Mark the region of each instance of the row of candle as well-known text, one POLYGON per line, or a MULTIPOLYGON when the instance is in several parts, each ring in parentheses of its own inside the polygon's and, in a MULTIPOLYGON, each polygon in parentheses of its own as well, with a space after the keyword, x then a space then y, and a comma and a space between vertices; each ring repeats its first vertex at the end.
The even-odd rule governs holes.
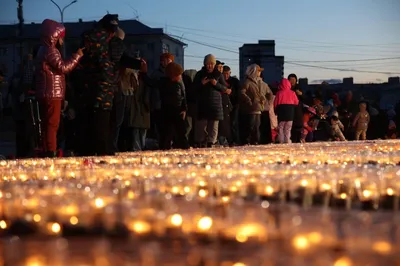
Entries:
MULTIPOLYGON (((229 250, 238 256, 239 265, 298 265, 312 265, 316 260, 321 265, 335 265, 340 266, 357 265, 367 258, 381 262, 384 256, 390 266, 399 260, 400 223, 398 215, 400 188, 400 141, 376 141, 372 142, 316 143, 301 145, 270 145, 266 146, 155 152, 127 153, 112 157, 104 157, 18 160, 0 162, 0 236, 10 241, 1 243, 1 250, 18 251, 25 248, 16 248, 9 237, 29 235, 29 240, 20 240, 21 245, 39 240, 49 243, 60 240, 75 243, 71 236, 100 239, 109 242, 115 237, 127 245, 137 256, 126 261, 126 265, 163 265, 173 256, 182 263, 170 265, 205 265, 204 259, 214 265, 237 265, 222 258, 229 250), (146 249, 155 243, 160 244, 158 254, 140 253, 138 247, 146 249), (191 250, 196 250, 197 256, 202 258, 198 264, 190 264, 191 250), (183 251, 177 255, 169 249, 177 244, 183 251), (288 262, 278 261, 281 256, 287 256, 288 262), (158 257, 152 264, 147 259, 158 257), (335 257, 338 250, 343 256, 335 257), (353 256, 357 251, 362 257, 353 256)), ((40 264, 26 264, 27 262, 10 262, 13 258, 7 258, 9 265, 79 265, 70 254, 66 257, 75 262, 44 262, 40 264)), ((86 263, 81 265, 125 265, 120 256, 106 255, 109 264, 86 263)), ((36 248, 35 255, 48 256, 36 248)), ((20 259, 29 258, 29 252, 20 259)))

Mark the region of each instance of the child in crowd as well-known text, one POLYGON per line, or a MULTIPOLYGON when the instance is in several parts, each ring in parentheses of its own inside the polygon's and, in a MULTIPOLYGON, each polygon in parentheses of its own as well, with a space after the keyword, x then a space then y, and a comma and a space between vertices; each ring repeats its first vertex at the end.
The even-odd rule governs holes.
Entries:
POLYGON ((331 133, 334 140, 345 141, 347 141, 346 140, 342 132, 343 130, 344 132, 344 127, 340 120, 339 119, 336 112, 336 114, 332 115, 331 118, 331 133))
POLYGON ((367 103, 365 102, 360 102, 359 105, 359 111, 355 118, 353 122, 353 126, 356 130, 355 135, 355 140, 366 140, 366 135, 368 128, 368 127, 370 120, 370 116, 367 110, 367 103))
POLYGON ((166 150, 172 148, 171 142, 174 141, 174 148, 186 149, 189 148, 188 141, 186 135, 185 116, 186 118, 187 105, 185 89, 182 84, 182 75, 184 71, 181 65, 173 62, 168 64, 165 71, 166 76, 160 80, 160 88, 163 88, 160 90, 162 121, 162 129, 160 132, 160 148, 166 150))
POLYGON ((290 80, 283 78, 279 85, 279 89, 275 97, 274 102, 274 110, 277 115, 278 119, 278 138, 280 143, 291 143, 291 131, 293 123, 295 109, 299 102, 298 98, 295 92, 291 90, 291 85, 290 80))
MULTIPOLYGON (((301 137, 301 143, 305 143, 308 135, 313 132, 316 126, 315 125, 314 119, 310 119, 313 118, 316 114, 316 110, 312 107, 307 107, 306 110, 306 112, 304 112, 303 119, 303 127, 301 137)), ((312 142, 312 137, 311 140, 312 142)))

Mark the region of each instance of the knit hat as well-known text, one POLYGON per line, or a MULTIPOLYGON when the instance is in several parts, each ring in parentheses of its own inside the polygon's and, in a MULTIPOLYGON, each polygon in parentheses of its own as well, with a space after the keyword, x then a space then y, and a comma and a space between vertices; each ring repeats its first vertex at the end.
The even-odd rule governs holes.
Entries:
POLYGON ((209 63, 213 63, 216 64, 216 57, 214 55, 210 54, 206 55, 204 58, 204 63, 203 61, 204 65, 205 65, 209 63))
POLYGON ((175 78, 183 74, 184 70, 180 64, 172 62, 173 63, 168 64, 165 70, 166 75, 171 79, 175 78))
POLYGON ((161 53, 160 60, 161 61, 162 61, 166 59, 168 59, 172 61, 173 63, 174 61, 174 55, 173 55, 170 53, 163 53, 162 55, 161 53))

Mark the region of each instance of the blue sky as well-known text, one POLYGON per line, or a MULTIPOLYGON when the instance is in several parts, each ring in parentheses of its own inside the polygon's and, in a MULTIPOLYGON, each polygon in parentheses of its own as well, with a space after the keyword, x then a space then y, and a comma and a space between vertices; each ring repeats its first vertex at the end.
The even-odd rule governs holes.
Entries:
MULTIPOLYGON (((400 0, 337 0, 333 1, 323 0, 254 0, 250 1, 238 0, 204 0, 200 1, 168 0, 79 0, 76 4, 67 9, 64 16, 66 21, 76 21, 80 18, 87 20, 94 20, 103 16, 107 11, 119 14, 121 19, 130 19, 138 16, 140 21, 152 27, 164 27, 170 34, 183 36, 185 42, 189 45, 186 49, 185 68, 200 68, 202 61, 201 57, 211 52, 232 67, 234 73, 238 74, 238 48, 244 43, 256 42, 260 39, 276 39, 276 54, 285 56, 285 75, 294 72, 300 77, 308 77, 309 81, 329 79, 340 79, 344 77, 354 77, 356 82, 372 82, 387 81, 388 76, 400 76, 400 59, 390 60, 339 62, 327 62, 325 61, 391 58, 400 57, 400 0), (217 49, 193 43, 193 41, 221 48, 217 49), (385 73, 364 73, 369 71, 385 73), (325 68, 332 68, 340 70, 330 70, 325 68), (346 71, 348 70, 357 70, 360 72, 346 71)), ((60 19, 59 12, 49 0, 24 0, 24 14, 26 22, 40 22, 45 18, 60 19)), ((17 22, 15 0, 2 0, 2 7, 0 11, 0 24, 17 22)), ((62 6, 69 4, 69 0, 55 0, 62 6)))

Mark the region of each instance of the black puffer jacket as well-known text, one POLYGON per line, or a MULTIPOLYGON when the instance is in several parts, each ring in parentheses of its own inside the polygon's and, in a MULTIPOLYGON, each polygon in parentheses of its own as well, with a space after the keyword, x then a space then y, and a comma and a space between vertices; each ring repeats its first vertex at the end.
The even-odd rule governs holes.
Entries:
POLYGON ((186 98, 185 89, 181 82, 174 82, 166 78, 161 78, 160 83, 160 88, 161 109, 166 112, 175 111, 187 111, 187 105, 186 98))
POLYGON ((223 75, 218 70, 214 70, 212 73, 208 73, 206 69, 202 68, 196 75, 194 79, 194 84, 197 96, 198 110, 198 120, 224 120, 221 92, 225 92, 227 88, 226 87, 223 75), (214 87, 210 82, 204 85, 202 84, 202 80, 206 77, 209 79, 213 79, 217 80, 217 84, 214 87))

